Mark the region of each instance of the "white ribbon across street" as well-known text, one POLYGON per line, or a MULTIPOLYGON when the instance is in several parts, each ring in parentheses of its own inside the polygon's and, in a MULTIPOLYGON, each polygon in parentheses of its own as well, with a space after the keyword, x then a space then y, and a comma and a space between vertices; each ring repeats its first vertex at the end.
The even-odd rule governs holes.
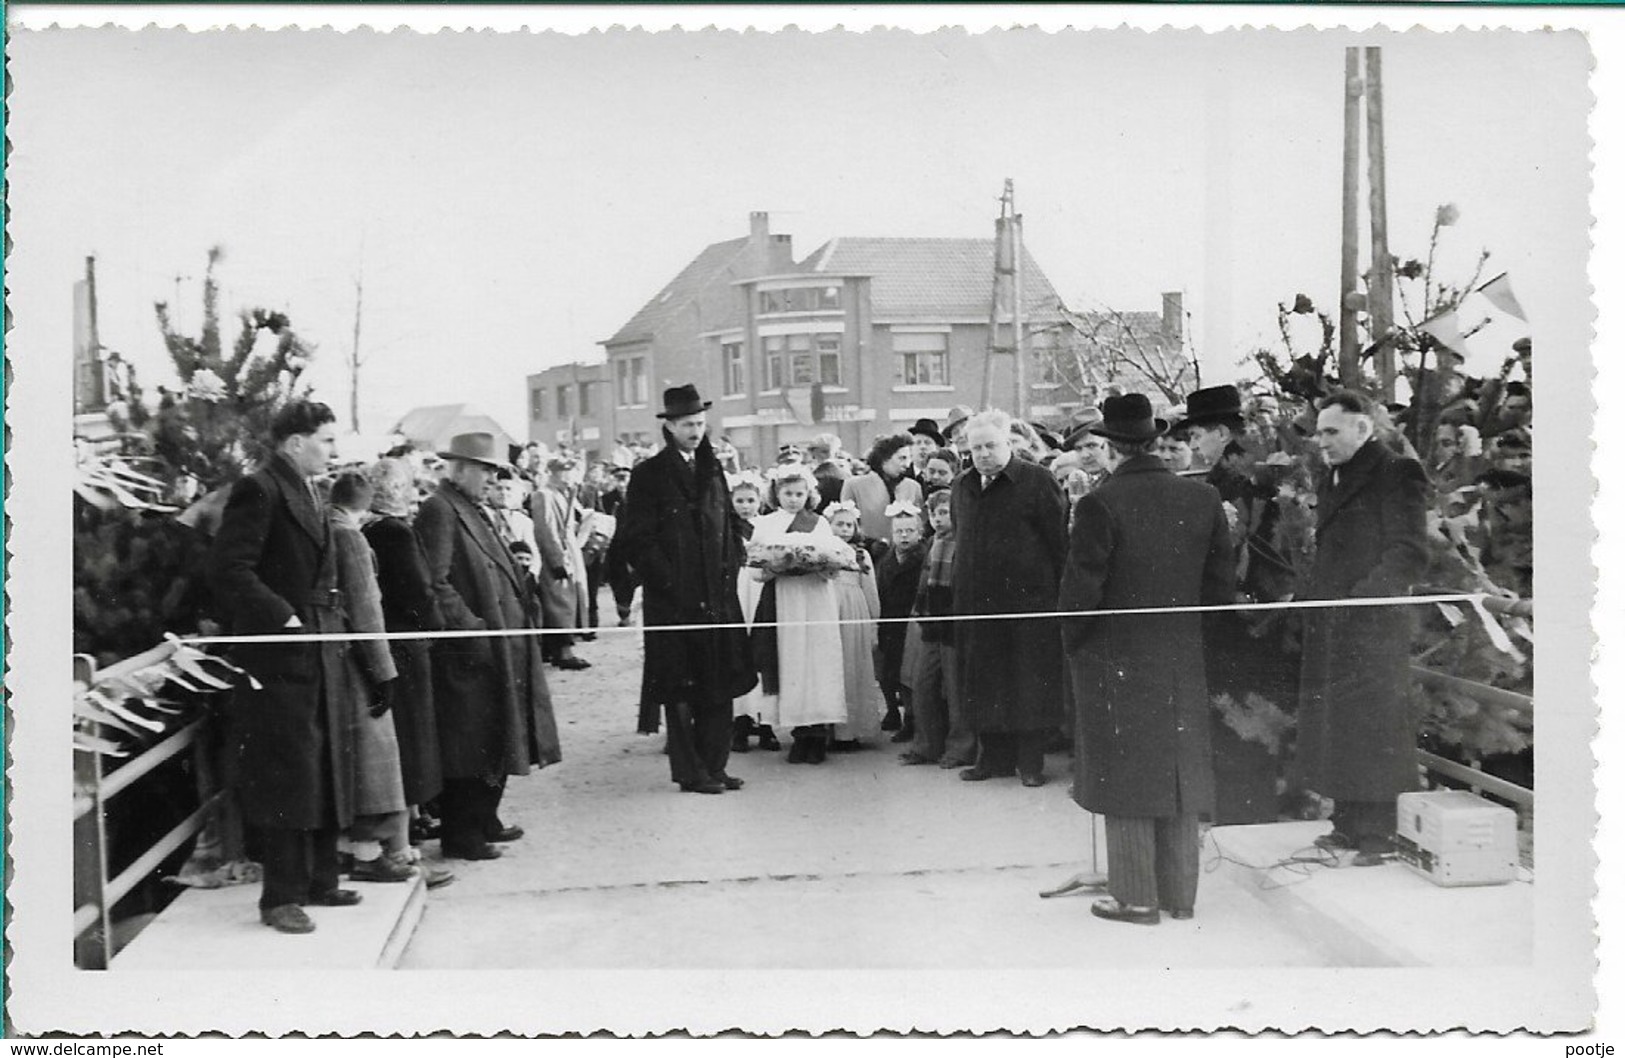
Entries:
POLYGON ((665 633, 760 627, 816 627, 909 622, 931 623, 961 621, 1030 620, 1057 618, 1376 607, 1467 603, 1491 631, 1492 640, 1506 635, 1484 607, 1485 592, 1409 596, 1356 598, 1062 611, 1011 612, 990 614, 857 618, 749 623, 721 622, 662 625, 609 626, 601 628, 530 628, 387 632, 307 632, 294 630, 270 634, 198 636, 182 638, 189 645, 325 643, 330 642, 441 640, 527 637, 545 635, 617 632, 665 633))

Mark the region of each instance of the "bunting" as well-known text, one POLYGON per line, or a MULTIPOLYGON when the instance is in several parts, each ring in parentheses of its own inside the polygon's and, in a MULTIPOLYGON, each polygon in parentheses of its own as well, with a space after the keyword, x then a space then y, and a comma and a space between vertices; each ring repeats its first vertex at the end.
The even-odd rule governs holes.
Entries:
POLYGON ((1499 310, 1520 320, 1527 322, 1527 315, 1513 293, 1508 275, 1502 273, 1481 286, 1477 292, 1483 295, 1499 310))
POLYGON ((1418 325, 1418 330, 1431 336, 1442 346, 1451 350, 1465 359, 1468 354, 1464 337, 1461 330, 1458 316, 1454 310, 1448 310, 1418 325))

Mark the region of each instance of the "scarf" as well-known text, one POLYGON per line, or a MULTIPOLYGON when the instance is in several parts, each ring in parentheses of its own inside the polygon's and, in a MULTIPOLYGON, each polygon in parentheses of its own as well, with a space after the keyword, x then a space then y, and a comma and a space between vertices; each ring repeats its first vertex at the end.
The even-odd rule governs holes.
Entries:
MULTIPOLYGON (((952 571, 956 547, 955 535, 952 527, 935 534, 926 559, 913 611, 913 616, 942 616, 952 612, 952 571)), ((952 626, 945 622, 930 622, 921 625, 921 639, 928 643, 952 643, 952 626)))
MULTIPOLYGON (((776 578, 764 583, 758 602, 750 633, 750 644, 752 659, 759 674, 763 694, 776 695, 780 692, 777 623, 776 578)), ((805 507, 793 516, 785 531, 806 533, 811 532, 822 521, 818 515, 805 507)))

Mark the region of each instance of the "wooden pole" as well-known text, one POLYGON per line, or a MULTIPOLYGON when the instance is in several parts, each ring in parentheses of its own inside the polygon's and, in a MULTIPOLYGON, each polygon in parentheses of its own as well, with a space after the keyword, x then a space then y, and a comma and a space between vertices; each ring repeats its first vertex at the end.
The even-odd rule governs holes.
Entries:
POLYGON ((1360 138, 1360 102, 1362 91, 1360 72, 1360 49, 1348 46, 1345 50, 1345 93, 1342 210, 1341 278, 1339 290, 1339 378, 1344 386, 1358 385, 1360 345, 1354 310, 1348 296, 1356 291, 1358 282, 1358 198, 1360 138))
POLYGON ((1376 365, 1380 391, 1384 401, 1393 401, 1395 381, 1395 355, 1390 336, 1393 329, 1393 293, 1394 273, 1386 233, 1386 199, 1381 57, 1381 48, 1368 46, 1365 50, 1366 78, 1366 108, 1368 139, 1371 247, 1372 263, 1368 282, 1370 323, 1374 342, 1377 346, 1376 365))
POLYGON ((361 330, 362 284, 359 275, 355 282, 356 294, 355 313, 352 340, 352 349, 349 361, 350 389, 350 408, 351 432, 359 435, 359 372, 360 368, 359 345, 359 338, 361 330))
MULTIPOLYGON (((1023 250, 1022 219, 1020 213, 1013 213, 1010 222, 1012 229, 1012 315, 1015 397, 1014 406, 1016 418, 1024 420, 1028 417, 1029 397, 1027 381, 1027 345, 1024 324, 1022 271, 1021 262, 1023 250)), ((1010 201, 1013 209, 1013 189, 1010 201)))

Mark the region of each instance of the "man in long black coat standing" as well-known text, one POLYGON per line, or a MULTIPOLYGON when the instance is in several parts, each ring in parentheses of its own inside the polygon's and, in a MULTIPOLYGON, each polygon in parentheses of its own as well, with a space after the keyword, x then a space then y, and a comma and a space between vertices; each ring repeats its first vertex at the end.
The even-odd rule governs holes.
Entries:
MULTIPOLYGON (((1080 752, 1073 797, 1083 809, 1106 817, 1109 898, 1095 902, 1093 914, 1112 920, 1154 925, 1164 909, 1180 920, 1193 914, 1199 874, 1199 814, 1213 810, 1213 785, 1202 617, 1201 613, 1064 617, 1063 635, 1072 673, 1080 752)), ((1090 429, 1107 439, 1120 461, 1109 477, 1077 503, 1059 606, 1062 612, 1224 604, 1232 600, 1233 559, 1227 520, 1216 488, 1172 473, 1155 453, 1156 439, 1168 430, 1142 394, 1129 394, 1104 401, 1104 420, 1090 429)))
POLYGON ((667 389, 662 396, 665 448, 633 469, 609 560, 630 562, 643 585, 644 661, 639 731, 653 731, 658 726, 655 711, 664 707, 667 725, 667 752, 672 780, 684 792, 715 794, 743 787, 743 781, 726 773, 731 741, 734 698, 755 685, 737 592, 737 576, 743 557, 740 543, 728 526, 731 504, 725 478, 706 433, 706 403, 692 384, 667 389), (661 632, 659 626, 724 624, 725 628, 661 632))
MULTIPOLYGON (((1398 795, 1417 784, 1417 726, 1409 701, 1409 650, 1413 634, 1412 608, 1398 605, 1305 610, 1297 762, 1304 787, 1335 800, 1331 833, 1316 840, 1321 847, 1356 850, 1355 865, 1379 864, 1391 849, 1398 795)), ((1316 437, 1328 468, 1318 490, 1315 556, 1302 599, 1396 597, 1408 594, 1426 571, 1426 473, 1417 461, 1396 454, 1375 437, 1374 405, 1362 394, 1343 390, 1320 401, 1316 437)))
MULTIPOLYGON (((243 644, 233 656, 261 685, 237 690, 230 713, 230 730, 239 755, 237 793, 246 822, 257 828, 264 875, 259 907, 262 922, 283 933, 310 933, 316 928, 302 906, 346 906, 361 902, 359 892, 340 888, 336 842, 340 828, 352 823, 348 781, 341 780, 350 765, 341 643, 243 644)), ((343 631, 334 546, 328 521, 312 479, 327 470, 336 449, 335 416, 325 404, 295 400, 280 409, 271 425, 272 455, 265 465, 233 486, 208 563, 207 576, 234 635, 343 631)))
MULTIPOLYGON (((964 426, 973 466, 960 474, 953 485, 952 520, 957 540, 953 573, 953 614, 966 616, 1028 612, 1052 616, 1066 553, 1066 507, 1060 487, 1045 468, 1014 456, 1008 414, 995 410, 973 415, 964 426)), ((954 622, 963 710, 967 726, 978 735, 978 762, 959 774, 967 782, 1019 774, 1025 786, 1043 785, 1044 747, 1048 731, 1063 725, 1065 709, 1060 656, 1060 635, 1054 617, 954 622)))
MULTIPOLYGON (((520 840, 524 828, 501 822, 499 808, 508 777, 527 774, 532 766, 549 766, 562 758, 538 637, 532 635, 445 639, 432 646, 431 663, 443 776, 441 849, 446 857, 469 860, 496 859, 502 852, 495 844, 520 840)), ((498 469, 508 465, 492 434, 475 432, 455 435, 440 456, 448 461, 447 478, 419 509, 413 528, 421 541, 434 594, 446 628, 456 630, 539 629, 542 625, 535 595, 524 570, 497 531, 482 505, 484 496, 498 469)))

